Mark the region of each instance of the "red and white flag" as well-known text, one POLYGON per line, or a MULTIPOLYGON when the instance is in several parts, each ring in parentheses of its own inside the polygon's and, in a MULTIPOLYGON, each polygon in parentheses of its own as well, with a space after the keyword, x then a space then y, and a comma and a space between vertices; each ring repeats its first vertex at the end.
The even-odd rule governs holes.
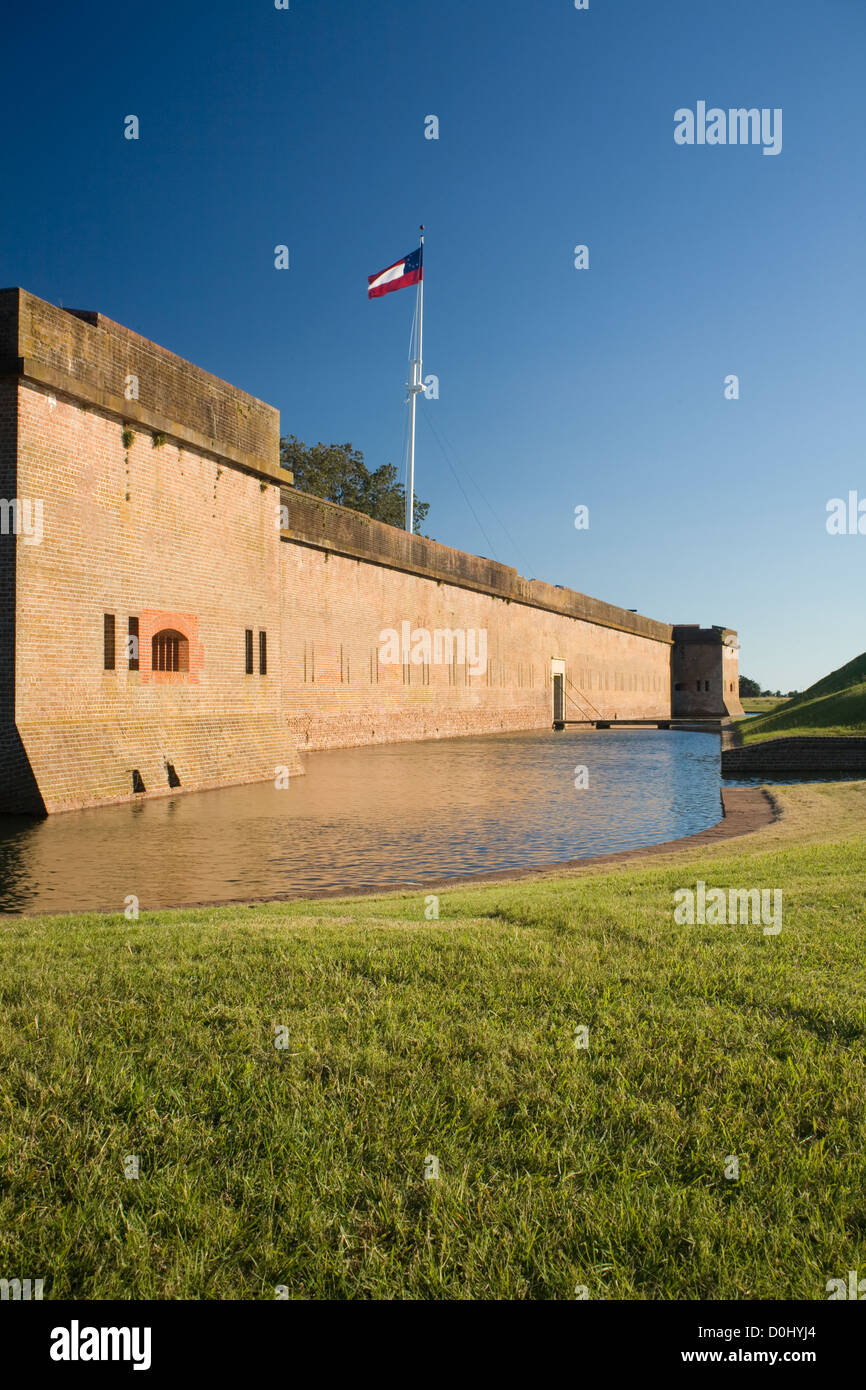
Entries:
POLYGON ((418 284, 423 278, 423 247, 420 247, 409 255, 375 275, 368 277, 368 299, 379 297, 399 289, 418 284))

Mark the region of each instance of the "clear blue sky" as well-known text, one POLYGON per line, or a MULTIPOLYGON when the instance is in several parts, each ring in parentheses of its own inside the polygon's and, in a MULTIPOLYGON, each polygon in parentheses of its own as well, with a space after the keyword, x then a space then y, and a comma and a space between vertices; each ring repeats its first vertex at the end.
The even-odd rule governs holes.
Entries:
POLYGON ((452 449, 481 530, 424 418, 419 419, 416 492, 432 504, 425 530, 435 538, 667 621, 729 624, 741 632, 741 669, 773 688, 801 687, 863 650, 866 536, 828 536, 826 501, 866 487, 864 359, 864 98, 865 0, 656 0, 593 0, 583 13, 570 0, 292 1, 288 12, 265 0, 129 5, 20 7, 5 20, 0 279, 71 307, 96 308, 280 408, 284 430, 308 441, 352 441, 372 465, 402 461, 406 354, 414 291, 366 302, 366 277, 415 247, 417 223, 427 224, 425 370, 440 377, 441 399, 420 404, 452 449), (697 104, 783 108, 783 152, 772 158, 756 147, 675 145, 674 110, 697 104), (275 244, 290 246, 291 270, 273 269, 275 244), (572 247, 589 245, 590 270, 574 270, 572 247), (125 115, 140 116, 141 139, 123 139, 125 115), (590 530, 574 530, 574 506, 590 506, 590 530), (740 376, 740 400, 724 400, 726 374, 740 376), (424 140, 426 115, 440 117, 440 140, 424 140))

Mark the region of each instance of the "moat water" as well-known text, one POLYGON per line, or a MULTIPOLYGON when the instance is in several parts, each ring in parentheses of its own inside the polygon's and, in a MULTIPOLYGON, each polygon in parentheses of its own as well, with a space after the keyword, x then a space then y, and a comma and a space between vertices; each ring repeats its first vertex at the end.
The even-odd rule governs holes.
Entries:
POLYGON ((293 778, 286 791, 265 783, 68 813, 40 820, 0 816, 0 912, 76 912, 87 909, 121 910, 127 895, 136 894, 143 909, 406 884, 582 858, 674 839, 714 825, 721 818, 719 737, 646 728, 522 733, 347 749, 305 755, 306 776, 293 778))
POLYGON ((703 830, 721 819, 720 739, 707 733, 617 728, 609 731, 538 731, 319 752, 305 756, 306 774, 281 791, 266 783, 62 814, 39 821, 0 816, 0 912, 122 910, 126 897, 136 895, 142 909, 412 884, 592 856, 666 841, 703 830))

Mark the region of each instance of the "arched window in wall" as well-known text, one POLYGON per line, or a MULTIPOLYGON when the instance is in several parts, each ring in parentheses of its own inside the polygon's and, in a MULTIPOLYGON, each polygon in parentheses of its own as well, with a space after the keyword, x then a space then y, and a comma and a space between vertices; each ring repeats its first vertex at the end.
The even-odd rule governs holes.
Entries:
POLYGON ((153 635, 152 642, 152 671, 183 672, 189 671, 189 640, 180 632, 170 629, 164 629, 153 635))

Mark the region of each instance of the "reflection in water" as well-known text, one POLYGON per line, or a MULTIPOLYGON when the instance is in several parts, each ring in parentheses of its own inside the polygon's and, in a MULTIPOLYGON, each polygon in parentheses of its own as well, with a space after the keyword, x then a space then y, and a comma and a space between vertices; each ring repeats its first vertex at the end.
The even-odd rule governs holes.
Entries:
POLYGON ((366 747, 309 754, 305 774, 282 791, 267 783, 63 814, 39 821, 0 816, 0 911, 122 910, 125 896, 135 894, 144 908, 415 882, 589 856, 663 841, 699 831, 720 820, 719 739, 708 734, 644 729, 602 731, 539 731, 366 747), (588 768, 589 789, 575 789, 575 767, 588 768))

